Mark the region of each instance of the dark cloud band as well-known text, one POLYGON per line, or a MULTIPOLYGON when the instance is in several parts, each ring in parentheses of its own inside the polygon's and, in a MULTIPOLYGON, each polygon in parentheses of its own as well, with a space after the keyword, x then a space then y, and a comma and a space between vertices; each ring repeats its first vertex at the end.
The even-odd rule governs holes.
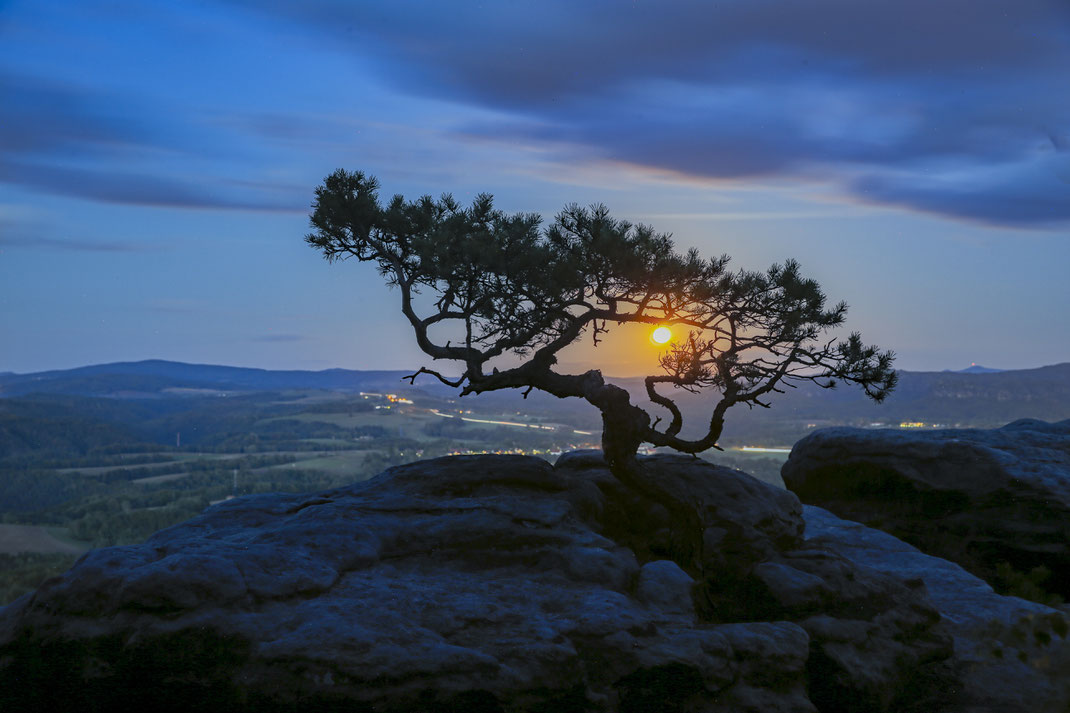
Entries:
POLYGON ((303 3, 238 3, 274 14, 375 58, 396 86, 410 92, 473 103, 512 114, 517 121, 471 127, 494 138, 565 140, 587 148, 591 155, 703 177, 744 179, 759 176, 834 179, 855 198, 1000 225, 1039 225, 1067 220, 1070 192, 1037 149, 1051 128, 1070 132, 1070 5, 1056 0, 916 0, 776 2, 551 2, 466 5, 411 1, 357 6, 338 0, 311 0, 303 3), (975 169, 985 178, 950 187, 946 183, 975 169), (1003 171, 1006 164, 1021 164, 1021 171, 1003 171))

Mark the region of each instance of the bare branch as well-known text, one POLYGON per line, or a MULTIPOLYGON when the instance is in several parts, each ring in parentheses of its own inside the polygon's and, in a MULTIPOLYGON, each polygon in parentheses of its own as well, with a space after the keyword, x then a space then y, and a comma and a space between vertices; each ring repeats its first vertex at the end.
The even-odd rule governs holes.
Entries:
POLYGON ((465 378, 464 376, 454 380, 449 379, 438 372, 422 366, 418 371, 412 374, 402 377, 402 380, 409 380, 411 386, 414 384, 415 378, 421 374, 429 374, 435 377, 441 382, 452 387, 459 387, 463 385, 465 378))

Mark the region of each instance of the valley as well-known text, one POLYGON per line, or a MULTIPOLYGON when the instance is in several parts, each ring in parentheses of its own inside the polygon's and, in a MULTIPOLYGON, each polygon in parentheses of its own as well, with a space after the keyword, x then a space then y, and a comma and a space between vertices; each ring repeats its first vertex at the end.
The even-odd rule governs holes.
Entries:
MULTIPOLYGON (((506 391, 461 399, 437 384, 401 382, 402 372, 281 372, 144 361, 35 375, 0 375, 0 525, 0 602, 8 601, 69 566, 88 548, 138 543, 153 532, 184 521, 225 500, 258 493, 320 491, 363 481, 394 465, 447 455, 494 453, 532 455, 553 461, 563 452, 600 447, 598 412, 582 403, 534 393, 528 399, 506 391)), ((932 428, 935 423, 981 427, 1010 421, 1028 407, 1044 412, 1046 400, 1059 399, 1070 383, 1070 364, 1041 370, 987 374, 904 375, 902 392, 880 408, 838 391, 788 394, 773 408, 731 414, 720 451, 708 451, 703 458, 783 487, 779 471, 794 442, 819 427, 838 425, 932 428), (1018 385, 1015 398, 993 399, 972 419, 947 404, 1007 391, 1006 382, 1018 385)), ((679 401, 689 423, 702 422, 702 401, 691 397, 679 401)), ((635 384, 626 379, 618 382, 635 392, 635 384)))

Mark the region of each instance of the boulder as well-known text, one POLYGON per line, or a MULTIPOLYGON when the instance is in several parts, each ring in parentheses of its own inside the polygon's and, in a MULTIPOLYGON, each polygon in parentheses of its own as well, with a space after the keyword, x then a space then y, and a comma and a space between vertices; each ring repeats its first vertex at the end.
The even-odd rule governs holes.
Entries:
MULTIPOLYGON (((951 655, 951 638, 936 629, 939 616, 921 591, 895 578, 854 564, 837 554, 806 544, 801 504, 796 496, 740 472, 682 456, 658 455, 643 459, 646 477, 692 511, 698 551, 693 594, 699 621, 714 623, 788 620, 800 626, 809 636, 807 672, 809 697, 819 709, 846 713, 896 710, 926 686, 945 685, 929 674, 935 663, 951 655)), ((558 472, 574 472, 595 483, 607 497, 602 516, 618 540, 631 541, 633 549, 692 560, 692 550, 675 547, 660 505, 647 502, 612 477, 598 452, 578 452, 561 457, 557 465, 558 472), (635 544, 637 532, 644 542, 635 544)))
POLYGON ((786 486, 805 502, 823 507, 840 516, 884 530, 932 554, 955 562, 1003 591, 1036 592, 1036 599, 1055 601, 1050 595, 1070 600, 1070 420, 1054 424, 1024 419, 994 430, 870 430, 839 428, 818 431, 797 443, 781 471, 786 486))
POLYGON ((931 691, 928 697, 917 700, 913 710, 924 711, 946 710, 967 713, 1065 713, 1070 707, 1070 618, 1065 611, 1015 597, 997 595, 989 585, 956 564, 926 554, 888 534, 851 521, 846 521, 817 506, 804 506, 807 543, 846 557, 851 562, 924 587, 941 616, 941 626, 954 637, 954 655, 943 663, 951 685, 931 691))
POLYGON ((5 712, 113 710, 134 704, 150 710, 290 711, 294 710, 527 712, 532 711, 892 711, 940 684, 952 644, 924 590, 803 539, 803 509, 794 495, 733 471, 679 456, 645 460, 647 476, 687 510, 684 526, 663 505, 628 489, 610 475, 598 453, 564 456, 557 465, 522 456, 459 456, 399 466, 363 483, 315 494, 267 494, 229 500, 138 545, 91 551, 69 571, 0 611, 0 706, 5 712))

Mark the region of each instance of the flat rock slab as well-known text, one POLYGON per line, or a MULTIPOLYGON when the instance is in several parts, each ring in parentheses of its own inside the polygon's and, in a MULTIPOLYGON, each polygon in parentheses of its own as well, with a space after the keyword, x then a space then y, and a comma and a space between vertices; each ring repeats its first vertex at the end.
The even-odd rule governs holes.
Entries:
POLYGON ((842 517, 876 527, 918 546, 922 551, 954 561, 1003 590, 1041 566, 1050 573, 1040 586, 1063 599, 1070 599, 1070 420, 1054 424, 1025 419, 994 430, 955 429, 930 431, 835 428, 818 431, 797 443, 782 470, 784 484, 804 502, 823 507, 842 517))
POLYGON ((136 705, 149 710, 291 711, 296 710, 525 712, 530 711, 897 711, 951 652, 951 638, 939 630, 939 616, 922 589, 804 541, 802 508, 795 496, 744 475, 687 458, 653 458, 645 472, 679 503, 683 517, 619 484, 596 453, 566 457, 556 466, 522 456, 460 456, 400 466, 363 483, 322 493, 257 495, 220 503, 193 520, 157 533, 141 545, 93 550, 69 571, 0 611, 0 696, 4 711, 114 710, 136 705))

